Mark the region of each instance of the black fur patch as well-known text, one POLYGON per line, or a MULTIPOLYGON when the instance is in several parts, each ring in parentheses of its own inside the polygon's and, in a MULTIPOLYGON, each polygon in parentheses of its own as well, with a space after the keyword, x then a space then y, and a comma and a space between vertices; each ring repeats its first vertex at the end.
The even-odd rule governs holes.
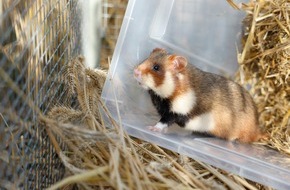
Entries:
POLYGON ((149 90, 149 92, 152 102, 156 109, 158 113, 161 117, 160 121, 161 123, 165 123, 169 126, 175 123, 179 125, 180 127, 184 127, 186 123, 189 119, 190 118, 186 115, 177 114, 170 111, 170 101, 167 99, 162 98, 156 94, 151 90, 149 90))

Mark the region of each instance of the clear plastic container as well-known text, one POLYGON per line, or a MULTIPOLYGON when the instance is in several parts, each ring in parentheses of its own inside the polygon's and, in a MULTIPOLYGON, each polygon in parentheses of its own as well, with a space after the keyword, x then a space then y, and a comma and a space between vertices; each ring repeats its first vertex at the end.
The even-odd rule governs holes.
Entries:
POLYGON ((168 134, 163 134, 149 131, 146 126, 155 125, 159 118, 150 100, 148 93, 139 86, 133 77, 133 68, 144 60, 155 47, 166 48, 169 52, 173 52, 187 57, 190 63, 204 70, 232 77, 238 67, 236 54, 240 39, 242 28, 242 20, 245 16, 243 12, 235 10, 224 0, 130 0, 128 5, 111 64, 108 77, 103 90, 102 97, 112 115, 127 131, 131 135, 188 156, 213 165, 260 183, 279 189, 290 189, 290 157, 264 147, 256 145, 249 145, 225 141, 220 139, 193 134, 176 127, 171 128, 168 134))

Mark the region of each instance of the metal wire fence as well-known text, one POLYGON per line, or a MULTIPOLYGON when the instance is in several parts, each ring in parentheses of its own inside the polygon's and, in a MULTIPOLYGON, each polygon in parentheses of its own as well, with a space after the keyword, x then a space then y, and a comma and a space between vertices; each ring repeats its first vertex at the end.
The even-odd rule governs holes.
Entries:
POLYGON ((65 96, 66 88, 62 81, 62 73, 67 63, 72 57, 80 52, 79 39, 80 18, 79 1, 75 0, 5 0, 0 2, 0 113, 0 189, 42 189, 47 187, 54 183, 63 177, 65 171, 54 149, 49 140, 45 130, 39 121, 37 111, 38 110, 45 114, 50 107, 58 103, 67 101, 65 96))
MULTIPOLYGON (((73 106, 70 100, 66 96, 67 89, 63 81, 63 73, 68 62, 75 56, 81 53, 81 0, 5 0, 0 2, 0 118, 0 189, 44 189, 64 177, 65 170, 48 137, 45 129, 39 120, 39 111, 43 114, 47 113, 51 107, 59 103, 73 106)), ((102 41, 101 54, 101 67, 108 68, 108 60, 112 55, 117 39, 128 0, 102 0, 102 16, 105 35, 102 41)))

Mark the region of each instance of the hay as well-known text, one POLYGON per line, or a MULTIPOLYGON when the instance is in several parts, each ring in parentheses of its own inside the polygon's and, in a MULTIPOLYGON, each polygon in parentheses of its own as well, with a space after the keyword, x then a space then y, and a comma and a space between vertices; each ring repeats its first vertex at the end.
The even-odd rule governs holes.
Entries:
POLYGON ((100 89, 106 76, 102 70, 92 70, 85 68, 83 56, 79 56, 71 61, 67 68, 66 77, 66 84, 72 89, 68 92, 76 95, 79 103, 76 109, 59 105, 52 108, 47 117, 42 116, 42 122, 45 126, 57 152, 66 167, 69 176, 49 188, 51 190, 58 189, 62 187, 73 188, 74 183, 81 189, 192 189, 261 189, 264 187, 246 180, 240 177, 226 172, 208 165, 170 151, 161 148, 153 144, 128 136, 116 122, 112 118, 100 98, 100 89), (103 118, 99 113, 99 107, 107 118, 108 122, 105 123, 103 118), (67 149, 62 149, 59 147, 67 147, 67 149))
POLYGON ((242 9, 246 11, 247 15, 244 22, 243 50, 238 56, 238 61, 240 65, 239 72, 237 76, 237 80, 246 87, 251 87, 250 91, 257 105, 260 115, 259 119, 261 126, 266 130, 270 137, 266 144, 270 147, 290 155, 290 67, 290 23, 289 19, 290 9, 290 0, 285 0, 264 1, 251 1, 247 4, 243 4, 242 9))

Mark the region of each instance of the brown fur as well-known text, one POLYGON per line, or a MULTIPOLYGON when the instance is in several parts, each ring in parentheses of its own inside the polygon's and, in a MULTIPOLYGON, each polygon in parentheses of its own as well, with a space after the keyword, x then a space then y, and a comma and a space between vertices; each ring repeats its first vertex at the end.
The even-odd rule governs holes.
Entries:
MULTIPOLYGON (((213 113, 216 126, 210 133, 218 137, 224 138, 230 140, 238 140, 245 143, 256 141, 261 137, 261 133, 258 125, 258 121, 257 112, 253 101, 251 97, 242 87, 235 83, 222 77, 218 77, 215 75, 206 75, 208 76, 200 75, 195 75, 202 77, 196 80, 202 82, 202 86, 210 86, 214 89, 206 91, 199 85, 199 90, 195 90, 202 104, 198 106, 208 107, 213 113), (207 80, 211 77, 215 78, 215 80, 207 80)), ((198 86, 197 84, 194 85, 198 86)))
POLYGON ((142 73, 143 75, 147 75, 149 74, 153 76, 154 82, 156 86, 160 86, 163 82, 164 81, 164 77, 165 77, 163 72, 156 72, 152 71, 152 66, 153 68, 154 63, 149 61, 150 60, 147 60, 143 63, 145 64, 140 65, 138 68, 142 73))
POLYGON ((166 51, 162 49, 155 49, 144 63, 138 67, 146 68, 142 72, 153 76, 156 86, 163 84, 164 76, 165 71, 170 71, 174 77, 175 89, 173 93, 169 98, 171 102, 178 96, 191 89, 195 92, 196 98, 196 103, 188 115, 191 118, 197 117, 202 114, 210 112, 213 113, 215 124, 215 128, 208 132, 215 136, 229 140, 238 140, 246 143, 256 141, 263 136, 258 126, 258 116, 256 108, 252 98, 246 90, 236 83, 225 78, 211 73, 204 72, 189 64, 180 64, 174 65, 174 61, 179 57, 181 61, 187 60, 180 56, 172 55, 168 55, 166 51), (161 68, 160 72, 156 72, 152 70, 153 64, 159 64, 161 68))
POLYGON ((182 75, 183 79, 184 80, 180 80, 178 77, 178 75, 173 75, 175 82, 176 87, 173 94, 168 98, 172 101, 175 100, 173 99, 180 95, 185 93, 186 92, 190 89, 190 85, 188 73, 184 71, 184 72, 179 73, 182 75))

